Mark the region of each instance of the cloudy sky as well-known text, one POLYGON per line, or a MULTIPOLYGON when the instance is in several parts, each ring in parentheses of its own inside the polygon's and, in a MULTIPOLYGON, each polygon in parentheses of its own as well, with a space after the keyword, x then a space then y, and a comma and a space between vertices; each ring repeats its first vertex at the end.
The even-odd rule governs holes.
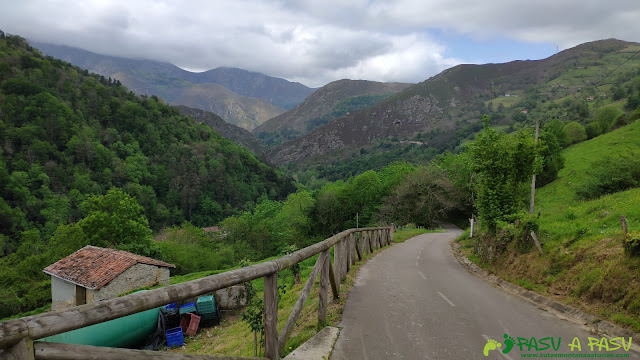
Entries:
POLYGON ((188 70, 201 71, 221 66, 237 67, 281 77, 315 87, 342 78, 390 81, 419 82, 459 63, 502 62, 519 59, 539 59, 584 42, 613 37, 624 40, 640 42, 640 0, 458 0, 454 1, 436 0, 173 0, 0 0, 0 30, 38 41, 69 45, 108 55, 151 59, 170 62, 188 70))

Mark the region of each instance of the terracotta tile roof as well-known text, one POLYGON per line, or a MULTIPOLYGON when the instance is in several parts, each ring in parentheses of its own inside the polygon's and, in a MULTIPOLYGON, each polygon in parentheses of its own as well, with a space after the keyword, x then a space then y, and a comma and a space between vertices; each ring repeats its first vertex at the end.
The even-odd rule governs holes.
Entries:
POLYGON ((90 246, 88 245, 72 254, 47 267, 43 270, 45 273, 93 290, 99 289, 107 284, 128 269, 138 263, 158 266, 163 267, 175 268, 175 265, 167 263, 150 258, 119 250, 90 246))

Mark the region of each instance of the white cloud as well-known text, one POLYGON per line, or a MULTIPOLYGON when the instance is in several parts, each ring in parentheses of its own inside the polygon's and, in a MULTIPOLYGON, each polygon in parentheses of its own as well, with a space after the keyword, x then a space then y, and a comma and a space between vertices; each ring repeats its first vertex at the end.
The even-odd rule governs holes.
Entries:
POLYGON ((541 0, 533 1, 491 0, 461 0, 454 2, 442 0, 280 0, 276 1, 244 0, 223 1, 195 0, 190 1, 168 0, 89 0, 81 2, 58 0, 0 0, 0 28, 34 40, 70 45, 105 54, 167 61, 191 70, 204 70, 220 66, 234 66, 302 82, 310 86, 318 86, 339 78, 359 78, 383 81, 420 81, 464 60, 448 57, 447 45, 429 32, 437 30, 479 39, 506 38, 527 42, 553 44, 565 48, 584 42, 613 36, 625 40, 640 41, 640 3, 636 0, 618 0, 614 3, 597 0, 541 0))

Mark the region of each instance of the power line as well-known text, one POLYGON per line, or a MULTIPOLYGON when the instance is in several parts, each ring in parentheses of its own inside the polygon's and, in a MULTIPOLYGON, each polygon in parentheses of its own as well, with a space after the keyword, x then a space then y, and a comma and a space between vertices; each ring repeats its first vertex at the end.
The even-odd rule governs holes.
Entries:
POLYGON ((622 66, 634 57, 640 53, 640 50, 639 50, 627 59, 621 64, 613 70, 606 75, 596 84, 595 83, 596 88, 600 83, 614 72, 616 71, 622 66))

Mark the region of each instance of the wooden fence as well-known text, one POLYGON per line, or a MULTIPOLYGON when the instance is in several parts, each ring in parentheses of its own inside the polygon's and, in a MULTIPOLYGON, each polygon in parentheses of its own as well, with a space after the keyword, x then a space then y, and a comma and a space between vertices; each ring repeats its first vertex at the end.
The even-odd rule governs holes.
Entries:
POLYGON ((264 276, 264 306, 265 354, 268 359, 278 359, 319 274, 319 291, 318 322, 321 327, 326 323, 329 283, 335 300, 338 296, 341 282, 355 262, 374 250, 391 243, 393 239, 393 227, 377 227, 346 230, 325 240, 278 259, 182 283, 99 302, 7 321, 0 324, 0 359, 78 360, 83 359, 165 359, 170 360, 243 359, 239 357, 208 356, 102 347, 62 344, 33 341, 46 337, 107 321, 209 293, 264 276), (278 335, 277 290, 278 272, 318 254, 318 258, 300 295, 282 330, 278 335), (334 260, 331 264, 330 248, 334 246, 334 260))

